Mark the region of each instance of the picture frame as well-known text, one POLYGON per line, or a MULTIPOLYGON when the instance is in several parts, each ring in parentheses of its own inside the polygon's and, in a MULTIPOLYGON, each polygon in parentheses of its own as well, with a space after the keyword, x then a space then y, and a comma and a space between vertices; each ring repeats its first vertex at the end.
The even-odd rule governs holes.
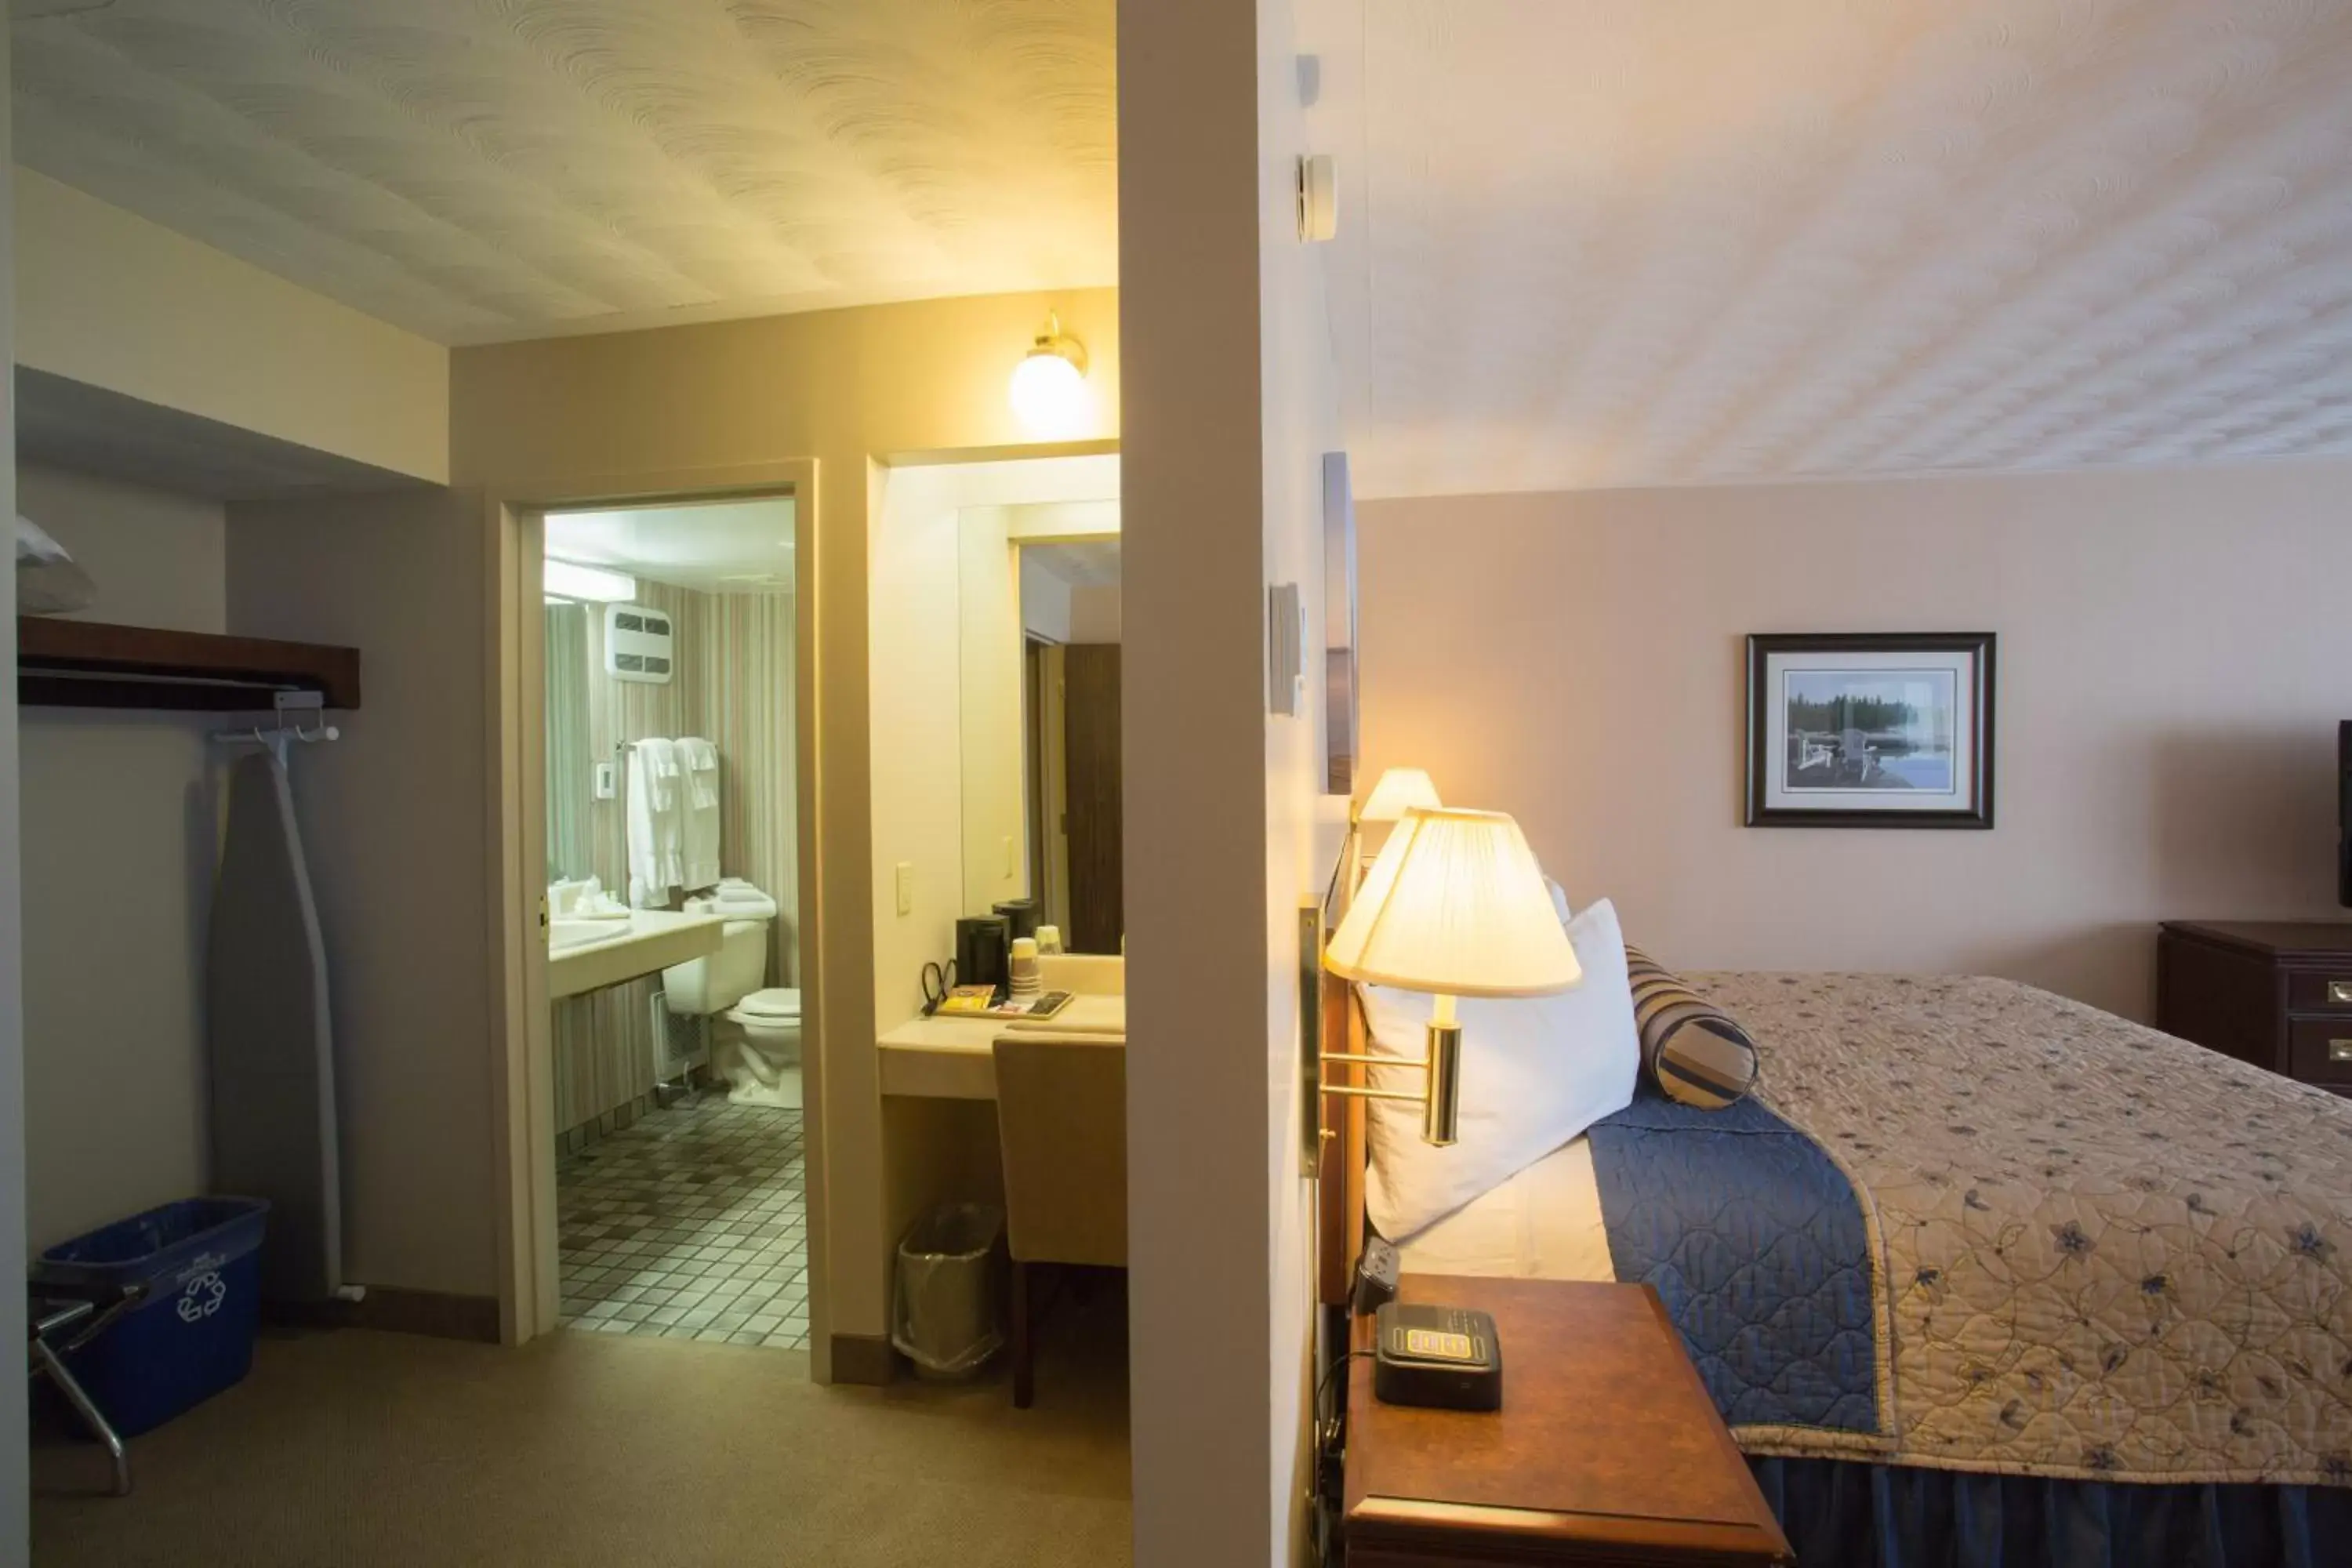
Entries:
POLYGON ((1994 824, 1996 633, 1962 633, 1755 634, 1747 638, 1747 826, 1990 829, 1994 824))
POLYGON ((1344 452, 1327 452, 1322 458, 1325 614, 1325 794, 1352 795, 1360 760, 1360 733, 1357 644, 1358 640, 1357 541, 1349 456, 1344 452))

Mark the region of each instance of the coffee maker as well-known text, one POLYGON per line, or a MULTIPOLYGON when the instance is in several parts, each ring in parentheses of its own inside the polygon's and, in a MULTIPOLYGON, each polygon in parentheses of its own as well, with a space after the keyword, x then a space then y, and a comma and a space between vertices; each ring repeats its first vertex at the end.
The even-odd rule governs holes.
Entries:
POLYGON ((959 918, 956 925, 955 983, 959 985, 991 985, 1001 996, 1009 987, 1010 921, 1002 915, 959 918))

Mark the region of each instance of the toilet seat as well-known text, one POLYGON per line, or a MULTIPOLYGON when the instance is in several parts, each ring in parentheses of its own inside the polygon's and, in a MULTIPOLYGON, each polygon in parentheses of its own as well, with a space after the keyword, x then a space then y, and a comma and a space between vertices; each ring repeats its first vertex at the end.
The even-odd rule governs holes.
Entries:
POLYGON ((773 1024, 798 1023, 801 1018, 801 992, 795 988, 772 987, 756 991, 742 998, 731 1015, 745 1022, 773 1024))

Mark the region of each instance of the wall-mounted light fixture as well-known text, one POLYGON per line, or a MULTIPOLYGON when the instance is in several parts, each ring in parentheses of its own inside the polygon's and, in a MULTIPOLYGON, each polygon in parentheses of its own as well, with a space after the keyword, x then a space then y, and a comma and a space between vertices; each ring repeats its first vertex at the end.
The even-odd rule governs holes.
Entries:
POLYGON ((1062 331, 1057 314, 1050 314, 1027 353, 1013 371, 1009 386, 1010 399, 1024 427, 1034 436, 1057 439, 1083 434, 1087 426, 1090 401, 1085 381, 1088 362, 1084 343, 1062 331))
POLYGON ((627 603, 635 600, 638 585, 635 576, 604 568, 548 557, 543 563, 542 586, 545 595, 579 601, 627 603))
POLYGON ((1414 806, 1407 809, 1322 955, 1328 970, 1348 980, 1433 994, 1434 1000, 1423 1059, 1322 1051, 1320 1060, 1420 1071, 1425 1079, 1420 1090, 1406 1090, 1321 1082, 1321 1092, 1421 1103, 1423 1141, 1441 1147, 1454 1142, 1459 1111, 1462 1032, 1454 998, 1531 996, 1565 991, 1581 980, 1580 966, 1536 861, 1513 817, 1500 813, 1414 806))

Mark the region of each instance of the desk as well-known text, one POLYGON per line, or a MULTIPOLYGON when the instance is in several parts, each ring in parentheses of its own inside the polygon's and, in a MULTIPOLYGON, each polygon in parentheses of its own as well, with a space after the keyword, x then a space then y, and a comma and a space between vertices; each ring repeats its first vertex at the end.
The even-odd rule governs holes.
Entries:
MULTIPOLYGON (((1014 1019, 933 1016, 910 1018, 877 1037, 881 1110, 886 1251, 892 1249, 916 1218, 941 1203, 1003 1201, 1001 1156, 996 1124, 992 1042, 1013 1028, 1014 1019)), ((1124 1033, 1126 997, 1118 991, 1077 991, 1069 1005, 1047 1023, 1058 1033, 1124 1033)))
MULTIPOLYGON (((935 1016, 910 1019, 877 1037, 880 1089, 885 1096, 994 1100, 992 1043, 1000 1035, 1013 1031, 1012 1019, 935 1016)), ((1055 1033, 1125 1033, 1125 995, 1079 994, 1049 1022, 1055 1033)))

